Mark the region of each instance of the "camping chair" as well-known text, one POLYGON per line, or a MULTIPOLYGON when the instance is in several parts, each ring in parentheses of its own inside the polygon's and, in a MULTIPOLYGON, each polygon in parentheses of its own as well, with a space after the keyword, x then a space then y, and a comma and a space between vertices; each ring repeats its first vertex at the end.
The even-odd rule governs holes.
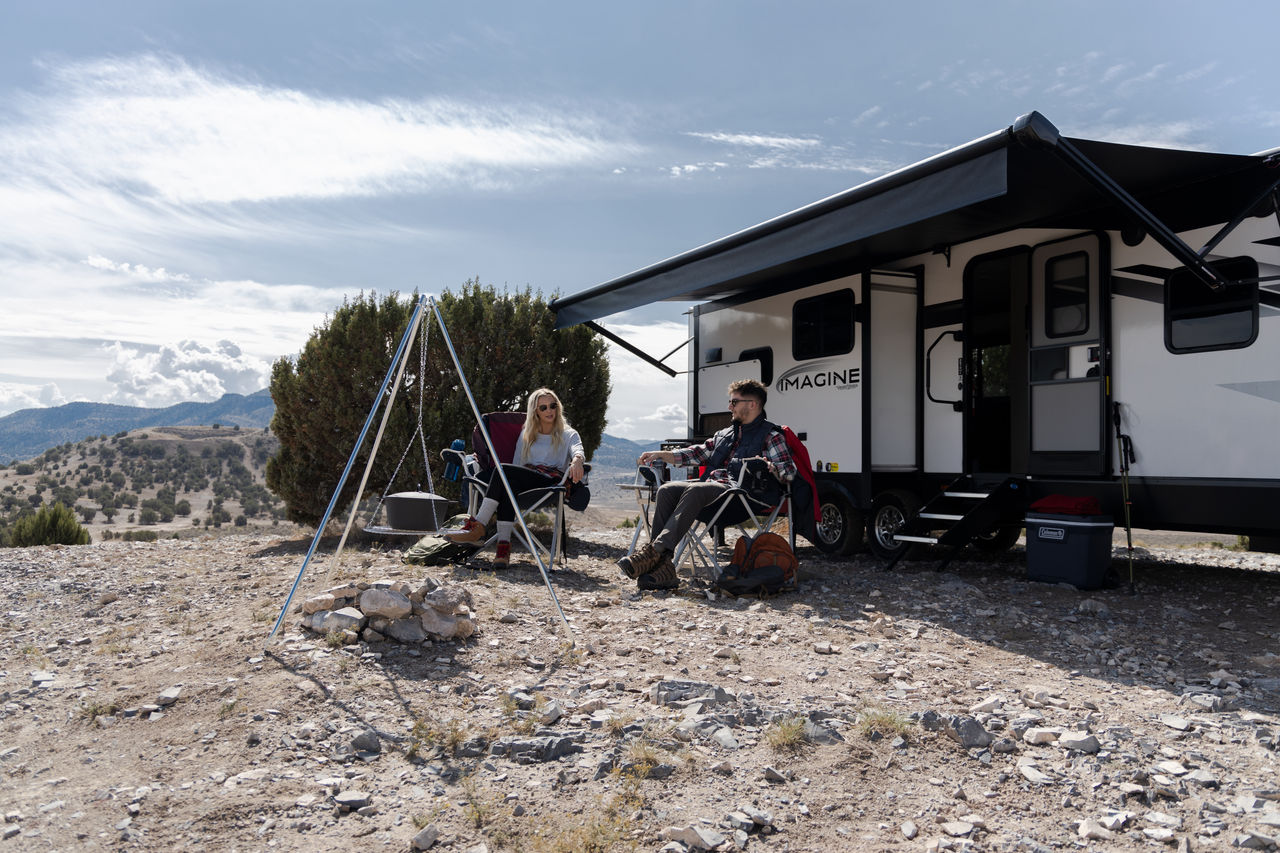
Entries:
POLYGON ((780 517, 788 517, 788 543, 795 552, 797 532, 813 541, 820 516, 816 484, 807 450, 801 440, 789 426, 780 427, 798 472, 791 482, 782 484, 782 497, 776 505, 769 505, 751 497, 744 486, 747 476, 769 476, 764 460, 748 460, 741 467, 735 485, 702 511, 694 524, 677 547, 673 560, 678 569, 687 552, 695 577, 700 563, 714 571, 713 579, 720 574, 716 547, 723 541, 723 529, 734 525, 746 536, 748 523, 758 532, 771 529, 780 517), (767 519, 762 526, 760 518, 767 519))
MULTIPOLYGON (((490 455, 479 426, 472 431, 472 454, 465 454, 460 450, 448 448, 441 451, 441 458, 448 465, 455 465, 459 470, 469 514, 475 515, 488 487, 495 463, 517 467, 514 463, 514 455, 526 417, 523 412, 493 412, 482 415, 482 419, 498 457, 495 461, 490 455)), ((550 564, 558 554, 563 567, 567 537, 567 520, 564 513, 565 505, 580 512, 586 508, 590 493, 585 480, 575 487, 569 480, 567 471, 558 483, 516 492, 516 504, 521 517, 527 519, 535 511, 552 511, 554 515, 552 544, 550 550, 535 538, 527 542, 519 525, 514 530, 514 537, 532 554, 536 547, 550 564)), ((493 546, 498 538, 496 534, 487 539, 481 549, 493 546)))
MULTIPOLYGON (((719 576, 720 570, 717 554, 717 547, 721 531, 728 527, 737 527, 744 536, 748 534, 747 526, 752 525, 757 533, 770 529, 780 516, 790 500, 790 487, 783 483, 783 498, 775 505, 769 505, 752 498, 744 485, 748 477, 769 475, 765 461, 752 459, 745 461, 734 484, 719 497, 700 512, 695 522, 676 547, 672 562, 679 568, 688 556, 693 576, 698 577, 700 566, 712 571, 710 581, 719 576), (760 518, 767 519, 762 525, 760 518)), ((794 551, 794 525, 790 541, 794 551)))

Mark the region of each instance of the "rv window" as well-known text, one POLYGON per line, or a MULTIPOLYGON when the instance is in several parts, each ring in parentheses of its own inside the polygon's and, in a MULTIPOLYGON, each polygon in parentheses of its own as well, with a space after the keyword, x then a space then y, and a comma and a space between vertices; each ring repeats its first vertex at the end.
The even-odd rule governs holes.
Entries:
MULTIPOLYGON (((1184 267, 1173 271, 1165 281, 1165 343, 1170 352, 1185 353, 1248 347, 1257 337, 1259 312, 1259 295, 1257 282, 1227 285, 1216 292, 1184 267)), ((1227 281, 1256 279, 1258 275, 1257 262, 1248 257, 1239 257, 1212 263, 1227 281)))
POLYGON ((1089 285, 1088 256, 1084 251, 1048 259, 1045 268, 1045 334, 1050 338, 1080 335, 1088 331, 1089 321, 1089 285))
POLYGON ((739 355, 739 361, 758 360, 760 364, 760 381, 766 386, 772 385, 773 377, 773 358, 772 347, 765 346, 744 350, 739 355))
POLYGON ((854 346, 854 315, 855 303, 853 290, 848 288, 797 301, 793 306, 792 342, 792 355, 797 361, 844 354, 851 352, 854 346))

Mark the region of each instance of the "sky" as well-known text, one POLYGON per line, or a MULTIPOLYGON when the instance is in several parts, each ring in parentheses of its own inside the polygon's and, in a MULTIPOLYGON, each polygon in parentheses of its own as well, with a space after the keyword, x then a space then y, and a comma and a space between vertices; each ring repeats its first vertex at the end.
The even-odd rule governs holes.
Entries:
MULTIPOLYGON (((157 407, 267 388, 272 362, 293 357, 346 296, 457 290, 467 280, 551 296, 573 294, 1007 126, 1034 108, 1072 137, 1248 154, 1280 146, 1280 53, 1274 46, 1280 10, 1274 2, 826 2, 485 2, 201 2, 14 1, 0 8, 0 414, 81 400, 157 407)), ((673 378, 613 347, 608 433, 641 441, 685 433, 685 376, 673 378)), ((603 325, 658 356, 687 338, 686 304, 662 303, 603 319, 603 325)), ((559 389, 572 419, 573 389, 559 389)), ((686 369, 683 349, 667 363, 686 369)))

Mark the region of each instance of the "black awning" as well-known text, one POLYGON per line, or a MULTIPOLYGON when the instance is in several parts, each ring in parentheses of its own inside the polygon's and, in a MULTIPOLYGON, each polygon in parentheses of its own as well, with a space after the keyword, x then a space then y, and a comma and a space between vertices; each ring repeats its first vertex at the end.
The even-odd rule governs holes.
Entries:
MULTIPOLYGON (((919 253, 1021 227, 1116 229, 1135 223, 1130 212, 1083 179, 1050 145, 1027 145, 1009 128, 640 270, 552 302, 561 328, 659 301, 719 300, 778 286, 784 280, 802 281, 816 272, 836 278, 919 253)), ((1076 139, 1068 141, 1175 232, 1232 220, 1276 175, 1260 157, 1162 149, 1076 139)))

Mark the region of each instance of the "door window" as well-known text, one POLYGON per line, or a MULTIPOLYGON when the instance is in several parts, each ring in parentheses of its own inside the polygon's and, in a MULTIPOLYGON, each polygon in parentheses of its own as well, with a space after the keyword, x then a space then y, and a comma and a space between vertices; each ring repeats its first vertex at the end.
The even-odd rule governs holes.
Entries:
POLYGON ((1052 339, 1083 334, 1089 330, 1089 285, 1088 256, 1084 251, 1048 258, 1045 268, 1045 322, 1046 335, 1052 339))

